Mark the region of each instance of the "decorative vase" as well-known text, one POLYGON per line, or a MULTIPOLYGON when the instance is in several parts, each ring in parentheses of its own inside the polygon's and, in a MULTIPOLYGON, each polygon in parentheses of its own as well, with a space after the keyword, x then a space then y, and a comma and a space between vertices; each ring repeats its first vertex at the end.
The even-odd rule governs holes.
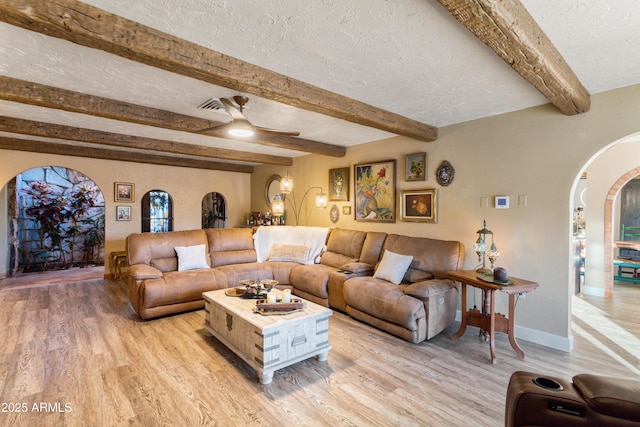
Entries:
POLYGON ((377 214, 378 208, 377 201, 375 198, 375 196, 371 197, 366 196, 362 190, 359 190, 356 196, 356 207, 359 218, 365 218, 369 216, 372 211, 377 214))

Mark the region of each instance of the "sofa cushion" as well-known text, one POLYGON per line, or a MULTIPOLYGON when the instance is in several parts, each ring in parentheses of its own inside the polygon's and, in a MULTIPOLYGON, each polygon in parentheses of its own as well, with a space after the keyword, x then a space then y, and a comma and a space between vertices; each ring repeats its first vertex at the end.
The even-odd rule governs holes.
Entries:
POLYGON ((360 275, 370 275, 373 271, 373 267, 369 264, 362 262, 352 262, 340 266, 339 269, 346 272, 350 273, 354 273, 360 275))
POLYGON ((410 255, 402 255, 386 250, 381 261, 376 268, 374 274, 374 278, 383 279, 397 285, 401 282, 414 257, 410 255))
POLYGON ((371 266, 375 266, 379 260, 382 252, 382 248, 387 237, 387 233, 381 232, 367 232, 367 233, 362 249, 360 257, 360 262, 364 262, 371 265, 371 266))
POLYGON ((129 235, 126 240, 128 261, 129 265, 142 264, 152 265, 162 271, 171 271, 167 269, 174 266, 173 271, 177 271, 177 259, 175 249, 176 246, 189 246, 207 243, 205 232, 202 230, 189 230, 187 231, 179 231, 156 233, 134 233, 129 235))
POLYGON ((161 278, 163 274, 160 270, 152 266, 147 265, 143 264, 137 264, 129 267, 128 266, 127 273, 128 276, 135 280, 143 280, 157 278, 161 278))
POLYGON ((333 267, 322 264, 308 264, 304 265, 298 266, 291 270, 290 281, 296 290, 300 290, 319 298, 324 299, 328 299, 328 282, 330 273, 336 270, 333 267))
POLYGON ((353 262, 358 262, 367 233, 362 231, 348 230, 336 228, 331 230, 327 242, 327 250, 321 255, 320 263, 326 265, 338 268, 342 265, 353 262))
POLYGON ((206 268, 210 268, 207 261, 206 250, 206 244, 199 244, 201 245, 187 246, 176 246, 175 249, 178 259, 178 271, 183 271, 206 268))
POLYGON ((310 249, 308 246, 283 244, 273 244, 269 256, 269 261, 274 262, 293 262, 301 264, 305 264, 308 258, 310 249))
POLYGON ((389 234, 386 239, 384 245, 384 249, 401 254, 414 256, 410 267, 419 270, 431 273, 437 278, 444 278, 448 277, 446 271, 461 269, 464 262, 464 247, 459 241, 448 241, 426 238, 415 237, 393 234, 389 234))
POLYGON ((419 300, 403 293, 401 287, 386 280, 363 276, 351 278, 345 281, 343 290, 344 298, 348 306, 373 316, 401 326, 411 331, 415 331, 418 327, 417 320, 426 316, 424 304, 419 300))
POLYGON ((222 266, 231 264, 252 263, 257 261, 256 252, 254 248, 252 229, 248 228, 231 228, 227 229, 205 229, 206 237, 209 245, 210 261, 212 267, 222 266))
POLYGON ((434 279, 410 284, 402 287, 403 292, 408 295, 423 299, 426 299, 445 292, 455 286, 451 279, 434 279))
POLYGON ((143 308, 150 308, 164 305, 168 305, 191 301, 201 300, 203 292, 227 287, 223 277, 219 277, 213 269, 199 269, 180 272, 165 272, 162 278, 145 280, 141 286, 141 291, 145 295, 142 299, 143 308))
POLYGON ((215 270, 223 273, 226 281, 226 287, 232 287, 239 286, 241 280, 255 280, 257 281, 265 279, 273 280, 273 275, 270 263, 263 263, 254 262, 248 263, 233 264, 215 267, 215 270))
POLYGON ((162 272, 177 271, 178 269, 178 260, 176 256, 168 258, 152 258, 150 261, 150 266, 154 267, 162 272))
POLYGON ((407 284, 419 282, 421 281, 433 279, 434 277, 432 273, 416 269, 409 267, 403 278, 402 282, 407 284))

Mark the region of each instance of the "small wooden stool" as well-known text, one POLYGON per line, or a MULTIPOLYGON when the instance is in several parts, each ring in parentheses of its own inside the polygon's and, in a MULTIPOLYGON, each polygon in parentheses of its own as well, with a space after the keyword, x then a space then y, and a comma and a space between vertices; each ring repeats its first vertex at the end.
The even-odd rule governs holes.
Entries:
POLYGON ((110 257, 111 258, 110 265, 110 271, 114 279, 119 280, 123 278, 122 267, 127 265, 127 255, 126 251, 117 251, 115 252, 111 252, 110 257))

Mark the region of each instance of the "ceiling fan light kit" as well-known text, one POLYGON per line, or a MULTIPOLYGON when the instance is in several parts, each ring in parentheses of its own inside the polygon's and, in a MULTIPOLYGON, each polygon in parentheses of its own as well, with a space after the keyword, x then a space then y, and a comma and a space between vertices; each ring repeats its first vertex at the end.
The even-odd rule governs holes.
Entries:
POLYGON ((255 131, 252 125, 248 122, 241 120, 234 120, 231 127, 227 131, 228 134, 232 136, 245 138, 247 137, 251 137, 255 135, 255 131))
POLYGON ((265 128, 261 127, 255 126, 248 120, 244 114, 244 107, 249 101, 248 97, 242 96, 233 96, 231 100, 226 98, 210 99, 201 104, 198 108, 210 110, 219 110, 224 109, 232 118, 231 122, 225 123, 209 128, 201 130, 200 132, 205 132, 213 130, 225 130, 228 135, 236 137, 246 138, 254 136, 257 132, 286 136, 299 136, 300 132, 265 128))

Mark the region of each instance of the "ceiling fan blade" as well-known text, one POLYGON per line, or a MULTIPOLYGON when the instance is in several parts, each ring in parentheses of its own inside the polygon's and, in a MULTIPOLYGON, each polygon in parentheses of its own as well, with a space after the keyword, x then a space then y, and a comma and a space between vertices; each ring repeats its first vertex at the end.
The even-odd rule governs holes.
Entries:
POLYGON ((243 113, 228 99, 224 98, 220 98, 220 102, 224 105, 226 110, 231 116, 233 120, 244 120, 248 122, 250 122, 249 121, 243 113))
POLYGON ((297 131, 292 131, 273 129, 261 127, 254 126, 257 132, 262 133, 266 133, 284 136, 299 136, 301 132, 297 131))
POLYGON ((205 133, 209 131, 217 130, 218 131, 222 131, 227 127, 233 123, 233 121, 225 123, 223 123, 207 128, 196 131, 199 133, 205 133))

